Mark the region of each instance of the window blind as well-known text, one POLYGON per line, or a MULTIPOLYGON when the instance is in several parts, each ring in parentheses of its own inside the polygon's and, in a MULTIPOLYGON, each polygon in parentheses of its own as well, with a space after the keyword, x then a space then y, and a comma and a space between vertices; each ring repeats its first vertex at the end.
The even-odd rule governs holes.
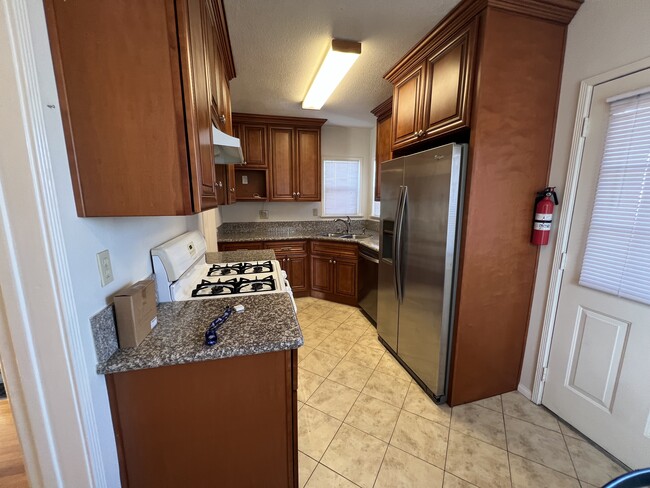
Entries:
POLYGON ((360 160, 324 160, 323 216, 355 216, 359 215, 360 187, 360 160))
POLYGON ((610 100, 610 115, 605 147, 579 282, 581 285, 650 305, 650 92, 641 94, 622 99, 615 97, 610 100))

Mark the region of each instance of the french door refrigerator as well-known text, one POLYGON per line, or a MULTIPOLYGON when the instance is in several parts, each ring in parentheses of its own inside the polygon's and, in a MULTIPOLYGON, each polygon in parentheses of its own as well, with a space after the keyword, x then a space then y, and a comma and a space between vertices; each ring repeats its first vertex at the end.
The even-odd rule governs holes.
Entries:
POLYGON ((429 395, 437 402, 446 402, 450 343, 455 299, 455 291, 467 145, 449 144, 443 146, 381 163, 380 258, 378 282, 378 312, 377 329, 381 340, 409 371, 429 395))

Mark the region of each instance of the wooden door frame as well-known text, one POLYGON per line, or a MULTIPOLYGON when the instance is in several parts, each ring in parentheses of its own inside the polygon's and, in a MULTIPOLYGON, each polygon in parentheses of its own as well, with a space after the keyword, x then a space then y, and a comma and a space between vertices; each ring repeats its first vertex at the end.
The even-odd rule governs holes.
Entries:
POLYGON ((0 273, 0 350, 17 430, 24 454, 26 471, 32 487, 58 487, 73 486, 106 487, 107 483, 99 440, 99 428, 95 415, 76 305, 65 247, 44 119, 45 101, 41 96, 37 74, 36 49, 31 30, 45 28, 43 5, 25 0, 10 0, 0 4, 0 89, 3 94, 3 114, 0 120, 0 273), (28 289, 36 275, 41 279, 37 297, 28 289))
POLYGON ((560 215, 552 265, 552 271, 548 289, 543 325, 532 393, 532 401, 541 405, 544 389, 544 377, 549 363, 551 346, 560 295, 570 231, 573 216, 586 137, 588 129, 588 116, 590 112, 594 88, 598 85, 612 81, 635 73, 650 68, 650 57, 638 61, 586 79, 581 82, 571 147, 569 163, 565 184, 562 209, 560 215))

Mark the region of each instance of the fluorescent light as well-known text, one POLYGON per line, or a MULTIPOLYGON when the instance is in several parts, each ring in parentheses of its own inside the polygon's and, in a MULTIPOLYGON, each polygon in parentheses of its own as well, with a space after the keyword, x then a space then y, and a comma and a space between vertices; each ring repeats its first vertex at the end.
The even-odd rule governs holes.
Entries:
POLYGON ((352 41, 348 41, 333 39, 327 54, 316 75, 302 104, 302 109, 307 109, 320 110, 335 89, 349 70, 361 53, 361 43, 352 41))

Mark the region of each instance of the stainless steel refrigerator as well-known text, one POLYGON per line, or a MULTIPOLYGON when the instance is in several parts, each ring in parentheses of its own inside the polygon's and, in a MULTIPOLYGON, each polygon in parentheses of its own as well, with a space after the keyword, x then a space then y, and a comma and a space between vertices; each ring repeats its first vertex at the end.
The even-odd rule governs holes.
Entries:
POLYGON ((455 299, 455 291, 466 157, 466 145, 449 144, 437 148, 385 162, 381 165, 380 256, 378 284, 378 313, 377 330, 383 342, 401 361, 429 395, 439 402, 446 402, 451 331, 455 299))

